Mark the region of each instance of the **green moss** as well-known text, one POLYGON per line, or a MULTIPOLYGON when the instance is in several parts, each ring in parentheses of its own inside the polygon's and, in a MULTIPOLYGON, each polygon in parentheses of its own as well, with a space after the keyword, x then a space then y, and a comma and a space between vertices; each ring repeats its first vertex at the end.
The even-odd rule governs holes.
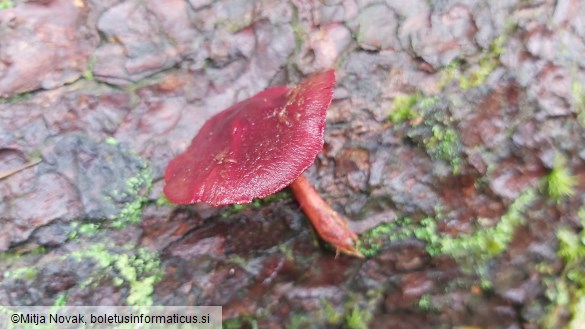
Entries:
POLYGON ((426 96, 424 97, 420 97, 418 100, 417 106, 420 110, 425 111, 427 111, 437 104, 438 100, 438 98, 436 97, 430 96, 426 96))
POLYGON ((36 279, 38 272, 38 268, 35 266, 23 266, 22 263, 29 264, 34 263, 40 257, 38 256, 46 254, 46 250, 42 245, 23 252, 6 252, 0 253, 0 262, 4 268, 9 268, 11 269, 0 273, 7 279, 23 280, 30 281, 36 279))
POLYGON ((98 243, 86 248, 81 251, 76 251, 71 253, 72 258, 77 261, 81 261, 86 258, 90 258, 97 262, 98 266, 101 268, 105 268, 109 267, 112 263, 114 258, 114 255, 108 251, 103 243, 98 243))
POLYGON ((295 44, 294 53, 297 54, 299 53, 301 49, 303 44, 308 37, 308 33, 306 29, 303 25, 299 17, 298 10, 297 6, 292 5, 292 20, 290 24, 295 40, 295 44))
POLYGON ((454 129, 441 126, 442 125, 436 125, 431 128, 432 136, 426 140, 424 144, 427 151, 434 158, 446 161, 451 165, 454 174, 459 174, 461 167, 461 145, 459 137, 457 133, 454 129))
POLYGON ((228 206, 221 211, 221 216, 225 218, 229 217, 242 211, 246 209, 249 209, 250 207, 249 205, 241 204, 236 204, 228 206))
POLYGON ((425 294, 420 297, 418 305, 420 309, 427 311, 436 310, 436 306, 433 305, 431 296, 427 294, 425 294))
POLYGON ((395 237, 393 235, 397 232, 402 232, 401 225, 397 222, 389 222, 377 226, 361 235, 359 236, 360 241, 359 248, 360 251, 365 257, 370 258, 376 256, 379 252, 383 245, 385 240, 396 241, 395 237))
POLYGON ((156 199, 155 203, 157 207, 168 206, 174 206, 174 205, 164 194, 162 195, 156 199))
POLYGON ((225 259, 226 263, 236 265, 240 267, 245 267, 248 263, 247 259, 241 256, 236 254, 231 254, 233 255, 228 256, 226 260, 225 259))
POLYGON ((116 138, 109 136, 104 139, 104 143, 111 145, 118 145, 119 143, 119 142, 116 138))
POLYGON ((555 159, 555 163, 554 167, 551 171, 546 178, 547 191, 549 196, 555 200, 559 201, 562 198, 570 196, 574 194, 574 188, 576 183, 576 179, 571 173, 564 158, 558 155, 555 159))
POLYGON ((95 65, 96 60, 95 56, 91 56, 88 60, 86 69, 84 71, 82 74, 85 79, 90 80, 94 80, 93 70, 95 65))
POLYGON ((413 94, 407 94, 394 97, 391 107, 391 111, 386 120, 395 124, 398 124, 423 116, 425 111, 432 107, 436 103, 437 99, 436 97, 427 97, 417 93, 413 94))
POLYGON ((363 309, 356 305, 351 309, 351 310, 346 316, 345 321, 346 319, 346 327, 349 329, 368 329, 368 324, 372 318, 372 314, 371 311, 365 308, 363 309))
POLYGON ((415 106, 420 100, 421 96, 417 94, 413 94, 409 95, 399 95, 394 98, 392 104, 392 109, 387 120, 395 124, 399 124, 409 120, 411 120, 418 116, 419 114, 415 106))
POLYGON ((331 325, 338 325, 344 320, 344 316, 343 312, 340 312, 336 310, 332 303, 327 300, 323 298, 321 301, 322 309, 324 313, 324 317, 327 323, 331 325))
POLYGON ((59 294, 53 303, 53 306, 63 306, 67 305, 67 295, 66 293, 63 293, 59 294))
POLYGON ((224 320, 222 323, 222 328, 225 329, 239 329, 243 328, 258 329, 258 322, 254 317, 250 316, 242 316, 232 319, 224 320))
POLYGON ((32 99, 34 95, 34 92, 24 92, 12 96, 6 97, 0 97, 0 104, 11 104, 20 103, 28 101, 32 99))
POLYGON ((14 261, 19 259, 22 255, 18 253, 12 252, 3 252, 1 253, 0 254, 0 262, 2 263, 6 263, 10 261, 14 261))
POLYGON ((574 110, 577 115, 579 121, 582 126, 585 126, 585 91, 583 87, 580 83, 574 82, 572 85, 572 94, 573 104, 574 110))
POLYGON ((480 61, 480 66, 475 70, 471 72, 469 77, 465 78, 461 77, 459 81, 460 87, 463 89, 470 89, 479 86, 484 83, 488 76, 494 71, 498 64, 498 61, 487 60, 485 61, 480 61))
POLYGON ((461 171, 463 147, 456 129, 453 126, 452 119, 449 113, 449 106, 454 106, 445 100, 441 101, 436 97, 424 97, 418 94, 404 95, 395 97, 392 106, 393 110, 388 116, 388 121, 397 124, 409 121, 407 136, 419 145, 424 148, 426 153, 434 160, 446 161, 451 167, 454 174, 458 174, 461 171))
POLYGON ((422 231, 427 228, 415 225, 410 218, 402 218, 395 221, 382 224, 360 235, 359 249, 365 257, 375 257, 386 241, 400 241, 411 238, 415 236, 415 231, 418 227, 421 231, 417 233, 422 235, 422 231))
POLYGON ((486 261, 502 253, 508 246, 517 228, 524 223, 524 218, 523 213, 535 198, 535 192, 532 190, 528 190, 518 197, 510 206, 506 214, 502 216, 496 225, 488 228, 479 229, 475 233, 468 235, 463 235, 456 237, 447 237, 440 240, 440 253, 451 255, 456 258, 472 257, 476 263, 486 261))
POLYGON ((546 316, 543 319, 542 325, 547 328, 560 327, 565 322, 563 318, 563 313, 570 313, 570 320, 562 327, 570 329, 575 329, 580 328, 585 321, 585 211, 585 207, 581 207, 579 211, 578 216, 580 220, 581 228, 578 232, 565 227, 561 228, 557 231, 557 237, 559 245, 557 253, 564 263, 564 268, 560 274, 555 273, 550 266, 542 266, 538 269, 545 275, 544 284, 546 288, 546 295, 551 303, 548 307, 546 316))
POLYGON ((0 253, 0 263, 6 264, 7 263, 11 261, 15 261, 26 255, 34 256, 38 255, 42 255, 46 253, 46 248, 43 246, 38 246, 33 248, 32 248, 27 251, 22 253, 16 252, 4 252, 0 253))
POLYGON ((455 173, 459 173, 461 161, 461 152, 462 148, 457 131, 450 127, 451 120, 447 113, 446 109, 439 106, 437 97, 424 97, 419 94, 413 94, 409 95, 399 95, 394 98, 391 112, 388 116, 388 121, 397 124, 417 118, 422 118, 412 123, 408 135, 421 144, 432 158, 446 161, 451 164, 455 173))
POLYGON ((96 233, 99 229, 100 227, 98 224, 94 223, 81 223, 83 224, 79 225, 78 232, 84 235, 92 235, 96 233))
POLYGON ((287 190, 283 190, 279 192, 268 196, 262 199, 254 199, 251 203, 245 204, 235 204, 224 208, 221 213, 221 216, 225 218, 238 213, 244 210, 249 209, 260 208, 271 203, 292 198, 291 192, 287 190))
POLYGON ((23 280, 34 280, 36 277, 38 273, 37 269, 33 266, 24 266, 26 267, 21 267, 10 270, 4 272, 4 277, 8 279, 23 280))
POLYGON ((460 87, 463 89, 470 89, 479 86, 484 83, 489 76, 500 64, 499 59, 505 48, 503 46, 505 39, 503 36, 499 36, 494 41, 479 61, 479 67, 469 73, 466 79, 460 79, 460 87))
MULTIPOLYGON (((81 261, 88 258, 93 259, 101 270, 112 270, 113 277, 112 281, 115 286, 126 285, 130 288, 126 301, 128 305, 139 306, 147 306, 152 305, 152 294, 154 290, 154 285, 159 281, 162 276, 162 272, 160 262, 157 255, 141 248, 134 251, 132 246, 128 246, 124 247, 124 253, 114 252, 108 248, 103 244, 96 244, 82 251, 73 252, 71 256, 77 261, 81 261)), ((93 278, 89 278, 84 285, 89 285, 93 278)), ((95 277, 99 278, 102 273, 97 273, 95 277)))
POLYGON ((15 3, 13 1, 9 0, 1 0, 0 3, 0 10, 5 9, 13 8, 15 7, 15 3))
MULTIPOLYGON (((479 286, 485 291, 492 290, 492 285, 488 269, 492 260, 506 251, 518 227, 525 223, 524 212, 534 201, 536 194, 534 190, 528 190, 523 193, 509 206, 507 211, 500 219, 496 225, 489 227, 478 227, 474 233, 452 236, 444 234, 439 231, 437 223, 440 219, 428 217, 416 222, 408 218, 399 219, 393 222, 380 225, 366 232, 360 236, 361 244, 361 252, 367 257, 372 257, 378 254, 380 250, 386 243, 406 240, 415 238, 426 242, 426 251, 433 257, 444 255, 452 257, 464 272, 479 276, 479 286)), ((419 307, 424 310, 437 310, 441 307, 432 304, 432 297, 424 294, 419 301, 419 307)), ((459 282, 453 281, 453 285, 462 285, 459 282)))
POLYGON ((535 198, 534 190, 528 190, 518 197, 510 206, 507 213, 503 215, 495 226, 484 228, 478 228, 474 234, 463 234, 456 236, 445 236, 438 231, 436 219, 430 217, 422 220, 418 223, 414 223, 407 218, 383 224, 365 233, 360 237, 362 246, 360 250, 367 258, 376 255, 385 241, 397 241, 412 238, 416 238, 427 242, 427 251, 431 256, 444 255, 449 255, 462 263, 474 265, 478 269, 489 260, 505 251, 514 235, 515 231, 524 221, 523 213, 535 198))
POLYGON ((439 87, 440 89, 444 89, 447 84, 452 81, 457 81, 461 75, 460 72, 461 63, 458 61, 452 61, 440 71, 441 75, 441 78, 439 82, 439 87))
POLYGON ((296 329, 305 328, 313 322, 311 318, 307 315, 306 314, 294 313, 289 318, 289 325, 285 327, 287 328, 296 329))
POLYGON ((125 227, 129 223, 135 223, 140 221, 142 212, 142 208, 143 204, 146 200, 145 198, 141 197, 134 201, 127 203, 121 211, 116 217, 114 222, 111 223, 114 228, 121 228, 125 227))
POLYGON ((74 240, 82 236, 92 236, 96 234, 103 226, 97 223, 76 222, 72 222, 70 225, 71 230, 68 236, 68 240, 74 240))
POLYGON ((290 244, 286 244, 282 243, 284 244, 279 244, 278 248, 283 257, 287 260, 292 261, 294 260, 294 255, 293 250, 290 244))
POLYGON ((157 258, 150 254, 144 249, 138 249, 138 255, 131 255, 124 254, 117 257, 115 265, 125 282, 129 283, 130 291, 127 300, 128 305, 145 306, 152 305, 152 295, 155 283, 160 280, 161 274, 158 270, 160 263, 157 258), (145 275, 145 273, 154 273, 150 275, 145 275))
POLYGON ((284 200, 288 200, 292 198, 292 193, 288 190, 283 190, 281 191, 276 193, 268 196, 262 199, 256 199, 254 204, 256 207, 260 207, 271 203, 284 200))
POLYGON ((145 163, 144 163, 139 173, 127 179, 125 183, 125 191, 122 193, 133 200, 125 204, 121 211, 116 215, 111 218, 113 228, 120 228, 124 227, 129 223, 138 223, 141 219, 143 205, 148 201, 147 196, 151 189, 152 185, 152 173, 150 167, 145 163))
POLYGON ((495 71, 500 64, 500 57, 504 50, 505 50, 504 43, 506 39, 504 36, 498 36, 492 43, 482 54, 477 63, 477 65, 468 70, 463 69, 463 66, 461 62, 457 61, 452 62, 442 70, 442 78, 440 84, 441 88, 445 86, 449 81, 456 81, 460 88, 465 90, 477 87, 484 83, 492 72, 495 71))
POLYGON ((335 306, 332 302, 325 298, 321 298, 319 311, 315 315, 315 319, 314 323, 319 323, 316 327, 367 328, 370 321, 373 317, 373 311, 377 309, 384 297, 384 290, 367 290, 365 294, 349 293, 345 302, 341 305, 335 306))

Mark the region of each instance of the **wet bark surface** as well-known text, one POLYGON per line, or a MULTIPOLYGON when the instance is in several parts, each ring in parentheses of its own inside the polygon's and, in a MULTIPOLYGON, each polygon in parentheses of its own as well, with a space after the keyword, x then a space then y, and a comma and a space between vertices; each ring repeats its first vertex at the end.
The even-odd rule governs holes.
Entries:
POLYGON ((544 1, 435 1, 320 1, 224 0, 120 1, 49 0, 0 2, 0 272, 0 305, 222 305, 225 328, 583 328, 585 310, 585 163, 585 3, 574 0, 544 1), (319 239, 288 190, 248 205, 213 208, 204 205, 178 206, 167 203, 162 194, 164 168, 172 157, 185 150, 203 123, 214 114, 272 85, 294 85, 310 74, 334 68, 338 79, 333 102, 328 112, 324 150, 305 174, 327 201, 350 219, 350 226, 359 234, 364 260, 339 255, 319 239))

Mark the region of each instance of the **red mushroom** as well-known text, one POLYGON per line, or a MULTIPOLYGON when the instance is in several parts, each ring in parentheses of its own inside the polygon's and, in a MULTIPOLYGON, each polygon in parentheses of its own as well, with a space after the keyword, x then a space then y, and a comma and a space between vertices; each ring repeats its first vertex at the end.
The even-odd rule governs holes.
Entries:
POLYGON ((347 227, 347 220, 335 211, 322 199, 302 173, 310 166, 323 147, 326 111, 331 103, 335 81, 335 73, 331 70, 311 77, 292 89, 285 86, 271 87, 246 100, 240 102, 217 114, 205 123, 186 151, 173 159, 166 168, 164 193, 171 202, 178 204, 190 204, 201 202, 214 206, 247 203, 274 193, 290 185, 293 194, 321 237, 335 247, 337 251, 356 256, 362 256, 356 247, 357 235, 347 227))

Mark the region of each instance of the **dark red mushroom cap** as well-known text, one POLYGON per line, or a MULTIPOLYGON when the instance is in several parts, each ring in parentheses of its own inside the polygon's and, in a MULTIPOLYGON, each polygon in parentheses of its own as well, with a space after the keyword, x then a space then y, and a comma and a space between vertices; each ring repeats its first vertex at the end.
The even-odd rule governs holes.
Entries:
POLYGON ((326 111, 331 103, 335 81, 334 71, 331 70, 309 78, 293 88, 283 86, 271 87, 244 101, 240 102, 217 114, 205 123, 186 151, 173 159, 166 168, 164 193, 171 202, 181 204, 204 202, 213 206, 250 202, 255 198, 261 198, 274 193, 286 187, 304 172, 313 162, 318 153, 322 150, 326 111))

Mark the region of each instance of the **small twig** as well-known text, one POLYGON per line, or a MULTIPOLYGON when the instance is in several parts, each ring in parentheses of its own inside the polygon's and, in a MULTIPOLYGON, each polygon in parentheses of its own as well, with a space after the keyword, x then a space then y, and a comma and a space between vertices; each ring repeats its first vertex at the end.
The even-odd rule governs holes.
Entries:
POLYGON ((22 165, 4 172, 0 172, 0 180, 4 179, 16 173, 33 166, 38 164, 43 160, 39 158, 38 159, 34 159, 22 165))

